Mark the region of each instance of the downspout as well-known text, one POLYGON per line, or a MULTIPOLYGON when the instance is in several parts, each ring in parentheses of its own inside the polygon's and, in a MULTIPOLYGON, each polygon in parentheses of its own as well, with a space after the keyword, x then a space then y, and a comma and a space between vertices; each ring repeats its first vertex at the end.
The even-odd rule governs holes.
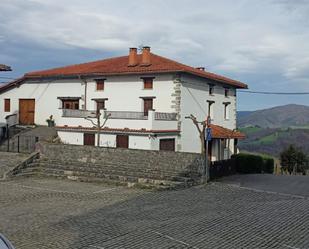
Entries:
POLYGON ((82 109, 87 110, 87 83, 88 83, 86 79, 83 79, 81 75, 78 76, 81 81, 85 84, 84 91, 84 108, 82 109))

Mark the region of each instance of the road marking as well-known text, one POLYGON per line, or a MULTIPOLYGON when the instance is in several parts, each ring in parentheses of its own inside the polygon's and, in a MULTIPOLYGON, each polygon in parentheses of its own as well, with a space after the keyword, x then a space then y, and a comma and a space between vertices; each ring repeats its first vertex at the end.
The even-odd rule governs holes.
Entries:
POLYGON ((105 247, 102 247, 93 245, 89 245, 89 247, 100 249, 105 249, 105 247))
POLYGON ((303 199, 308 199, 309 197, 305 196, 290 194, 278 192, 272 191, 264 190, 253 188, 240 186, 240 184, 234 184, 226 183, 226 185, 233 187, 235 187, 246 190, 250 190, 251 191, 264 193, 271 194, 275 194, 283 196, 298 198, 303 199))
POLYGON ((302 249, 300 248, 291 246, 284 244, 282 244, 282 245, 291 249, 302 249))
POLYGON ((168 235, 163 234, 159 232, 153 230, 149 230, 152 232, 156 234, 161 236, 162 237, 166 238, 179 243, 187 246, 191 248, 198 249, 200 248, 191 245, 185 242, 174 238, 168 235))

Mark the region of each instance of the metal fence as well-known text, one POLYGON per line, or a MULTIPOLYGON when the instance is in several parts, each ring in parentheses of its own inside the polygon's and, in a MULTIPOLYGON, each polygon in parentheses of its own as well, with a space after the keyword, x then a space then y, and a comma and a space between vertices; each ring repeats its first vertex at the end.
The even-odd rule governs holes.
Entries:
POLYGON ((23 153, 31 153, 35 151, 35 145, 39 140, 39 138, 35 136, 18 135, 11 138, 9 138, 5 140, 0 143, 0 151, 10 152, 23 153))

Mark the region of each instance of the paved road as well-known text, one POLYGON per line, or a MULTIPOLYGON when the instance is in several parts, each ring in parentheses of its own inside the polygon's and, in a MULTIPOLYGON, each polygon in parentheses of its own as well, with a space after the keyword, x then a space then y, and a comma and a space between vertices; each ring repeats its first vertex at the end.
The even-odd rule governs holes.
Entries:
POLYGON ((304 176, 298 175, 300 176, 281 175, 261 174, 254 174, 252 175, 236 175, 223 178, 220 181, 225 183, 232 184, 246 188, 250 188, 260 190, 274 192, 309 197, 309 176, 304 176))
POLYGON ((177 191, 152 192, 109 185, 83 183, 46 179, 36 179, 30 178, 4 182, 0 183, 0 231, 13 241, 17 249, 50 248, 74 249, 131 248, 229 248, 265 248, 302 249, 309 248, 309 202, 308 198, 259 192, 219 183, 177 191))

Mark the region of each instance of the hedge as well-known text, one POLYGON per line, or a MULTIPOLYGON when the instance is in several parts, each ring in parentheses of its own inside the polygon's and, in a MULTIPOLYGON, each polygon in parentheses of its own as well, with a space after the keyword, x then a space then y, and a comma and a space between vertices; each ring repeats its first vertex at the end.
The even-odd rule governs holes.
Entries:
POLYGON ((236 172, 240 174, 252 174, 269 173, 273 173, 274 169, 274 161, 272 158, 264 157, 259 155, 249 154, 240 153, 240 154, 233 155, 232 158, 234 158, 236 162, 236 172))

